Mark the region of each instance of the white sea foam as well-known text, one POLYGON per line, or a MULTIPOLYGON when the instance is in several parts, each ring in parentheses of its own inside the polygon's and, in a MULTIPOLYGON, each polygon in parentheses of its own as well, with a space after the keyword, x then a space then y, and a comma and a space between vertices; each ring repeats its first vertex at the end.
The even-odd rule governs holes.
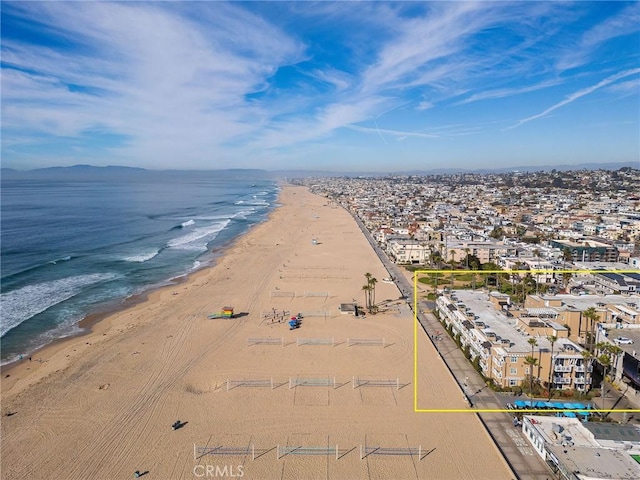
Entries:
POLYGON ((270 203, 262 200, 257 200, 250 202, 246 202, 245 205, 247 205, 265 207, 270 205, 270 203))
POLYGON ((109 273, 95 274, 79 275, 27 286, 1 294, 2 314, 0 320, 0 336, 4 336, 8 331, 34 316, 80 293, 84 287, 104 281, 116 278, 117 274, 109 273))
POLYGON ((182 223, 181 224, 181 225, 183 228, 189 226, 196 224, 194 223, 196 222, 192 219, 189 220, 182 223))
POLYGON ((47 263, 53 264, 57 264, 58 262, 67 261, 71 260, 72 257, 70 256, 67 256, 52 260, 47 263))
POLYGON ((139 254, 126 257, 123 258, 124 261, 142 263, 147 261, 155 257, 159 254, 159 250, 155 250, 155 251, 144 253, 139 254))
POLYGON ((167 247, 176 248, 187 250, 197 250, 202 251, 206 250, 207 243, 214 239, 220 231, 222 231, 230 222, 229 218, 208 226, 196 228, 188 234, 173 239, 168 242, 167 247))

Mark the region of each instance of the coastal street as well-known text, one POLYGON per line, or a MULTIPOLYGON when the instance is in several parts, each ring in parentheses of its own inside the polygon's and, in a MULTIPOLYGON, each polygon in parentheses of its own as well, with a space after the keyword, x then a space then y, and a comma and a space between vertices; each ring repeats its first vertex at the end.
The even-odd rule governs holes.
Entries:
MULTIPOLYGON (((422 311, 418 305, 417 319, 446 366, 460 387, 461 392, 474 409, 505 409, 505 401, 487 386, 449 335, 436 335, 444 329, 432 313, 422 311)), ((511 414, 506 413, 476 413, 517 477, 522 480, 533 480, 549 476, 551 472, 525 439, 520 429, 513 426, 511 414)), ((414 308, 413 287, 400 270, 387 256, 377 244, 358 217, 352 214, 363 233, 393 279, 401 293, 406 297, 409 307, 414 308)), ((418 409, 421 401, 418 397, 418 409)))

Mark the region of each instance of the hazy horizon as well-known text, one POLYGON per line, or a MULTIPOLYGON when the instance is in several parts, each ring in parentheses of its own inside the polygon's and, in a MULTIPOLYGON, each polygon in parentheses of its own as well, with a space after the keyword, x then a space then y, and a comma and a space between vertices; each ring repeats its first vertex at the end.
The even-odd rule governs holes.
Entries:
POLYGON ((450 168, 471 170, 543 166, 632 163, 640 160, 640 3, 636 2, 157 2, 2 2, 2 166, 20 170, 81 164, 196 170, 243 168, 294 170, 385 172, 450 168))

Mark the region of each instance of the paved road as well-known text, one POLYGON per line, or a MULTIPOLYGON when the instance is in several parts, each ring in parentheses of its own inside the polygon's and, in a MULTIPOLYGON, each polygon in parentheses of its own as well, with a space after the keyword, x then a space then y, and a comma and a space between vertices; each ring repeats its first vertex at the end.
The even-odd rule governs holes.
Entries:
MULTIPOLYGON (((420 324, 459 386, 472 408, 481 409, 504 409, 506 405, 505 399, 488 388, 480 376, 465 357, 463 353, 448 334, 439 335, 440 340, 434 341, 435 334, 444 330, 433 314, 421 311, 419 307, 417 317, 420 324)), ((510 413, 476 413, 519 480, 534 480, 552 477, 551 471, 528 443, 520 429, 513 426, 510 413)), ((409 305, 413 310, 413 286, 405 277, 398 266, 391 262, 387 256, 374 240, 359 218, 352 214, 357 223, 403 295, 407 298, 409 305)))

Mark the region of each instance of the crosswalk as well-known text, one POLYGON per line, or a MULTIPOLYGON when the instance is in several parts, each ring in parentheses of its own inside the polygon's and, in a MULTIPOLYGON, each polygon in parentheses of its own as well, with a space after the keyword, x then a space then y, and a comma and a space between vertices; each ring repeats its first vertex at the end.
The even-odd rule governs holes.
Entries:
POLYGON ((529 445, 527 441, 522 435, 519 430, 506 430, 507 434, 513 441, 519 451, 524 455, 533 455, 534 453, 533 449, 529 445))

